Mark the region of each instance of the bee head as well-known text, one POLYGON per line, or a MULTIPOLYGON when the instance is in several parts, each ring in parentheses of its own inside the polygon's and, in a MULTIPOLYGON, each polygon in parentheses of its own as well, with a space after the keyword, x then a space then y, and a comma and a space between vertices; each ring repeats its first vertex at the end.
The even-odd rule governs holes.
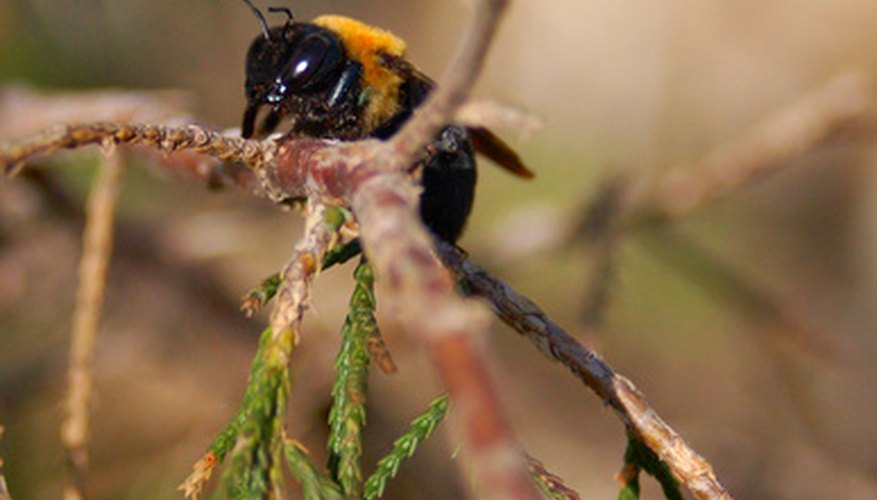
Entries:
POLYGON ((288 107, 291 100, 306 99, 310 96, 320 97, 335 85, 343 68, 345 52, 338 38, 326 29, 312 24, 295 22, 289 9, 268 9, 272 12, 279 11, 287 14, 286 24, 269 28, 261 12, 247 0, 243 0, 255 11, 262 27, 262 34, 251 43, 246 58, 246 81, 245 88, 248 105, 245 113, 242 133, 244 137, 252 137, 256 115, 262 106, 269 106, 276 112, 288 107))

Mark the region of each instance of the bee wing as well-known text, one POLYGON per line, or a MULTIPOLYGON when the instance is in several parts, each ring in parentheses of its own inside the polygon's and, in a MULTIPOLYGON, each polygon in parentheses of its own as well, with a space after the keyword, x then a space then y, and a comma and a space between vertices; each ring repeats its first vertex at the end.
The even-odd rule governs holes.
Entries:
POLYGON ((507 144, 501 139, 488 129, 481 127, 469 127, 470 138, 475 151, 491 160, 504 169, 513 174, 520 177, 530 179, 535 176, 534 172, 525 166, 519 155, 507 144))

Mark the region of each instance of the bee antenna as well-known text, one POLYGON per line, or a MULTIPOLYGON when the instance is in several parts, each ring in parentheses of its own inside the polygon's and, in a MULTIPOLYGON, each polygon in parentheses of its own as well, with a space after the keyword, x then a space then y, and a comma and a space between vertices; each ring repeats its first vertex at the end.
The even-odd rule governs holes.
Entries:
POLYGON ((285 23, 290 24, 294 22, 294 17, 291 11, 288 7, 269 7, 267 12, 274 13, 281 12, 287 15, 287 19, 285 23))
POLYGON ((285 39, 289 29, 294 22, 294 17, 290 9, 286 7, 268 7, 268 12, 273 13, 280 12, 286 14, 287 18, 286 22, 284 26, 283 35, 285 39))
POLYGON ((266 40, 270 40, 270 35, 269 28, 267 24, 266 20, 262 12, 249 0, 243 0, 243 2, 249 6, 252 10, 258 19, 261 26, 264 37, 266 40))

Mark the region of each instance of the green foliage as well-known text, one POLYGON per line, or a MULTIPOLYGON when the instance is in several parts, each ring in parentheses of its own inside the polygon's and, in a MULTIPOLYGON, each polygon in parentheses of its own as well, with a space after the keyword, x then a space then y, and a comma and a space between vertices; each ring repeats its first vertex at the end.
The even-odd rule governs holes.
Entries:
POLYGON ((624 485, 619 494, 618 499, 621 500, 638 500, 640 497, 640 489, 639 476, 637 475, 624 485))
MULTIPOLYGON (((327 445, 330 452, 328 474, 324 474, 314 466, 305 450, 298 443, 283 436, 283 422, 290 390, 288 361, 295 347, 291 330, 274 336, 269 328, 262 334, 240 410, 231 422, 217 436, 209 450, 219 463, 228 457, 228 462, 222 476, 222 492, 229 498, 262 498, 278 496, 282 473, 281 453, 300 484, 305 498, 326 499, 361 497, 372 499, 381 496, 388 480, 396 475, 403 460, 413 455, 420 443, 431 435, 448 410, 448 396, 438 397, 425 413, 413 421, 409 430, 395 442, 392 451, 378 462, 374 473, 364 484, 361 465, 363 428, 366 421, 366 404, 370 358, 368 343, 379 335, 374 315, 375 311, 374 281, 371 268, 363 258, 354 272, 355 286, 341 336, 341 346, 336 361, 337 376, 332 391, 334 400, 329 417, 330 432, 327 445)), ((272 298, 280 284, 278 274, 267 279, 249 295, 263 304, 272 298)), ((345 258, 331 261, 328 265, 341 262, 361 252, 357 241, 341 247, 345 258)))
POLYGON ((281 273, 276 273, 271 275, 261 282, 259 286, 248 292, 245 298, 244 307, 249 317, 257 310, 263 308, 276 294, 282 282, 281 273))
MULTIPOLYGON (((638 439, 629 436, 627 449, 624 457, 625 467, 633 467, 635 471, 644 470, 658 481, 662 488, 665 497, 669 500, 683 500, 679 485, 670 468, 656 453, 638 439)), ((619 500, 635 500, 639 498, 640 490, 638 474, 631 474, 619 495, 619 500)))
POLYGON ((229 454, 229 463, 221 478, 228 498, 255 498, 267 496, 276 490, 281 478, 282 427, 290 386, 288 367, 284 360, 291 354, 293 347, 292 331, 286 331, 274 337, 270 329, 266 329, 262 335, 257 353, 251 368, 250 378, 239 412, 228 426, 219 434, 209 449, 220 462, 229 454))
POLYGON ((297 442, 288 439, 284 447, 285 456, 293 474, 302 486, 303 497, 307 500, 315 499, 338 500, 345 498, 338 485, 331 479, 317 470, 304 448, 297 442))
POLYGON ((362 429, 366 421, 366 404, 370 356, 367 347, 368 339, 377 328, 374 315, 375 305, 372 270, 363 258, 354 272, 355 286, 349 305, 349 310, 341 334, 341 346, 335 364, 337 375, 332 391, 334 402, 329 414, 330 431, 328 440, 330 473, 341 485, 344 493, 350 496, 359 496, 362 480, 360 460, 362 453, 362 429))
POLYGON ((363 497, 368 500, 372 500, 381 497, 385 490, 387 481, 396 475, 402 462, 413 455, 421 442, 429 437, 447 413, 449 406, 447 394, 442 394, 433 401, 424 413, 412 421, 408 431, 401 437, 395 441, 393 449, 378 462, 375 472, 365 481, 363 497))
POLYGON ((323 219, 326 226, 334 232, 336 232, 344 225, 346 221, 352 218, 350 212, 340 207, 327 207, 323 215, 323 219))
POLYGON ((336 246, 325 255, 321 269, 325 270, 333 266, 345 263, 352 258, 362 253, 362 249, 359 240, 355 239, 343 245, 336 246))
MULTIPOLYGON (((278 291, 282 281, 280 273, 276 273, 269 276, 261 282, 259 286, 249 291, 246 295, 242 309, 248 317, 252 316, 260 309, 266 306, 278 291)), ((336 265, 342 264, 354 257, 361 254, 361 248, 359 240, 354 240, 343 245, 335 247, 325 255, 322 265, 322 270, 325 270, 336 265)))
MULTIPOLYGON (((236 441, 241 427, 248 417, 247 410, 252 405, 252 401, 257 397, 256 390, 256 386, 250 383, 246 389, 241 407, 238 413, 225 429, 219 433, 209 449, 217 457, 217 461, 221 462, 232 448, 236 441)), ((251 369, 249 378, 250 382, 257 378, 264 365, 263 358, 265 347, 271 338, 271 330, 266 328, 261 335, 258 348, 251 369)))

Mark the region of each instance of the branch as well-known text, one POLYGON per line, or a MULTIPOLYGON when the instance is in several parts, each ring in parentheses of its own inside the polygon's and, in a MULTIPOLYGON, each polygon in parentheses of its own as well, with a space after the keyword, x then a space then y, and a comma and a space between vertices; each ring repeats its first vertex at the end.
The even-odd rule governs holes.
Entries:
POLYGON ((506 2, 499 0, 486 0, 479 3, 475 18, 442 84, 401 131, 386 143, 367 141, 334 147, 327 141, 304 139, 285 142, 279 150, 276 168, 267 167, 262 177, 279 192, 304 186, 309 196, 331 204, 348 201, 360 224, 363 248, 386 287, 388 302, 399 314, 403 326, 430 346, 434 361, 462 420, 476 474, 483 492, 510 498, 532 498, 535 494, 528 480, 525 464, 490 381, 480 353, 473 344, 472 338, 485 336, 490 326, 489 316, 481 305, 459 299, 454 292, 454 282, 434 256, 432 240, 417 215, 418 193, 405 171, 419 159, 424 148, 441 128, 451 121, 478 73, 506 2))
POLYGON ((423 149, 442 128, 452 121, 457 112, 467 99, 470 90, 481 70, 488 50, 498 28, 499 22, 508 4, 508 0, 477 0, 475 14, 457 50, 438 87, 415 113, 415 119, 408 120, 401 130, 391 138, 387 145, 387 150, 395 152, 384 162, 388 170, 404 170, 414 164, 416 159, 423 155, 423 149))
POLYGON ((294 248, 293 254, 281 275, 281 283, 275 298, 275 304, 271 317, 271 330, 275 340, 284 335, 291 334, 296 345, 300 336, 299 329, 305 312, 309 305, 311 284, 319 271, 323 258, 333 243, 335 236, 324 220, 325 207, 320 204, 311 203, 308 210, 303 238, 294 248))
MULTIPOLYGON (((0 500, 12 500, 11 494, 9 492, 5 477, 2 470, 4 464, 2 458, 0 458, 0 500)), ((3 438, 5 431, 4 427, 0 425, 0 441, 3 438)))
POLYGON ((58 123, 75 123, 87 121, 110 121, 127 123, 138 122, 171 124, 191 122, 190 115, 191 94, 177 90, 119 91, 104 89, 89 91, 38 91, 26 86, 12 84, 0 88, 0 137, 13 137, 32 134, 58 123))
POLYGON ((580 500, 581 498, 578 492, 569 487, 560 477, 547 470, 543 463, 537 459, 528 455, 528 465, 532 479, 536 482, 543 494, 548 498, 555 500, 580 500))
POLYGON ((824 143, 841 130, 875 117, 877 105, 870 80, 857 73, 842 75, 832 80, 822 88, 801 99, 755 126, 738 139, 715 150, 693 164, 676 167, 656 181, 633 189, 625 206, 634 219, 658 217, 676 217, 736 190, 742 185, 779 170, 788 164, 789 160, 824 143))
POLYGON ((596 354, 579 343, 554 322, 534 303, 514 290, 506 283, 492 276, 471 262, 462 251, 448 244, 442 244, 439 248, 440 255, 446 265, 455 272, 472 295, 487 299, 500 319, 516 331, 525 336, 546 356, 563 364, 610 406, 624 423, 629 433, 644 443, 666 461, 676 475, 696 497, 701 499, 732 498, 714 475, 711 465, 688 446, 678 434, 664 422, 646 402, 643 396, 629 380, 618 374, 596 354))
POLYGON ((118 152, 103 159, 89 199, 83 241, 83 253, 80 261, 79 274, 80 281, 71 333, 68 374, 68 390, 65 403, 65 417, 61 427, 61 440, 66 450, 70 477, 65 489, 65 498, 85 498, 88 458, 87 445, 88 441, 89 407, 92 389, 92 376, 91 369, 93 354, 106 287, 108 267, 113 245, 113 226, 124 165, 118 152))
MULTIPOLYGON (((44 132, 11 144, 0 143, 0 168, 8 175, 15 175, 20 169, 24 162, 36 156, 53 153, 63 149, 72 149, 94 144, 109 147, 115 144, 145 145, 168 154, 179 151, 202 153, 221 160, 244 163, 256 172, 273 160, 276 152, 276 143, 272 141, 257 141, 225 136, 217 132, 195 125, 179 126, 98 122, 89 124, 56 126, 44 132)), ((248 172, 231 168, 228 172, 204 169, 202 162, 190 161, 192 157, 178 157, 179 163, 170 163, 176 170, 187 170, 196 176, 211 180, 217 175, 227 177, 229 182, 245 188, 257 187, 254 177, 248 172)))

